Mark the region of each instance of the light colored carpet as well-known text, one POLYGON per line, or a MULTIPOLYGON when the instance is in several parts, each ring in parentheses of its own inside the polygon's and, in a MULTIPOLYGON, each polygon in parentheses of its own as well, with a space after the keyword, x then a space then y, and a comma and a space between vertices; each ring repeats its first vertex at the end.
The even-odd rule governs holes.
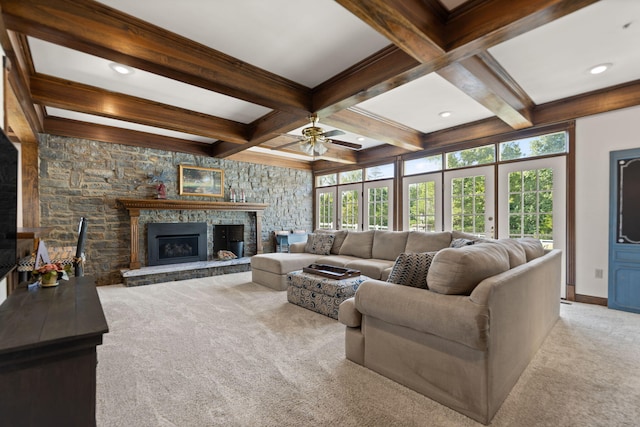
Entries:
MULTIPOLYGON (((119 286, 100 287, 99 292, 110 329, 98 351, 97 400, 97 426, 480 426, 476 422, 394 382, 346 360, 344 356, 344 328, 337 321, 288 303, 285 292, 278 292, 251 282, 251 272, 130 288, 119 286)), ((561 306, 561 318, 494 418, 492 426, 610 426, 637 425, 640 415, 640 315, 620 312, 597 306, 573 303, 561 306)))

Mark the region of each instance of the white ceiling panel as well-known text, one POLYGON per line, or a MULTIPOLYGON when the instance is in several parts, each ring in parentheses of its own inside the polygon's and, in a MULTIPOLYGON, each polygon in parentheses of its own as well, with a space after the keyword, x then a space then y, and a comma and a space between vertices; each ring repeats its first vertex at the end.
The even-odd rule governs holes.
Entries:
POLYGON ((529 95, 536 104, 540 104, 623 83, 640 79, 640 0, 603 0, 592 5, 489 49, 491 53, 529 95), (589 73, 589 68, 602 63, 611 63, 612 67, 604 74, 594 75, 589 73))
POLYGON ((119 74, 109 67, 110 61, 34 38, 28 38, 35 67, 37 72, 137 97, 243 123, 250 123, 271 111, 270 109, 174 80, 141 70, 135 68, 133 73, 126 75, 119 74))
POLYGON ((408 127, 427 133, 494 116, 493 113, 474 100, 470 98, 449 82, 435 73, 432 73, 409 83, 398 87, 381 95, 359 104, 358 107, 371 112, 379 116, 390 119, 408 127), (450 117, 442 118, 439 114, 446 111, 451 113, 450 117))
POLYGON ((53 117, 57 117, 97 124, 121 128, 143 132, 192 141, 208 143, 216 142, 217 140, 200 136, 178 132, 160 128, 114 119, 82 113, 56 108, 50 107, 46 107, 47 115, 53 117))
POLYGON ((213 1, 191 0, 154 0, 151 6, 147 1, 116 0, 101 0, 102 3, 251 64, 309 87, 314 87, 391 43, 387 39, 369 27, 334 1, 328 0, 219 0, 213 1))

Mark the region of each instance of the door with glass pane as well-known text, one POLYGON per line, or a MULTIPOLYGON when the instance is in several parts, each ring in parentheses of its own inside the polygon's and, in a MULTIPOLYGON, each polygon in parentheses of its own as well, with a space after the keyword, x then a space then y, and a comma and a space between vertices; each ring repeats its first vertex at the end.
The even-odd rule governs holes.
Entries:
POLYGON ((499 222, 498 237, 507 238, 533 237, 541 240, 546 249, 563 249, 562 297, 565 297, 565 272, 566 216, 566 156, 548 158, 503 164, 498 167, 498 182, 499 194, 498 198, 499 222))
POLYGON ((365 199, 363 204, 364 209, 363 213, 364 219, 364 230, 393 230, 393 179, 389 180, 375 181, 364 183, 364 195, 365 199))
POLYGON ((338 199, 339 203, 338 208, 338 220, 339 228, 345 230, 361 231, 363 222, 362 219, 361 198, 363 186, 360 182, 359 184, 342 185, 338 187, 338 199))
POLYGON ((413 231, 442 231, 442 205, 441 201, 442 183, 442 174, 438 173, 435 174, 411 176, 403 178, 403 192, 404 196, 403 211, 403 229, 413 231))
POLYGON ((444 173, 444 229, 461 231, 483 237, 494 237, 494 207, 495 203, 494 192, 494 166, 489 166, 480 167, 449 171, 444 173))
POLYGON ((337 190, 335 186, 330 188, 318 188, 316 191, 316 229, 337 229, 337 190))

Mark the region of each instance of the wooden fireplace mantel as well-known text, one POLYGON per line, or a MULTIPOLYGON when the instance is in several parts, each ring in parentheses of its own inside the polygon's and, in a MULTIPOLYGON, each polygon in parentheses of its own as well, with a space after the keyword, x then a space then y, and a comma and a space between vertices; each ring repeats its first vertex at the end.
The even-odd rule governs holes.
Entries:
POLYGON ((267 204, 257 203, 244 203, 213 201, 179 200, 172 199, 116 199, 124 208, 128 210, 130 218, 131 236, 130 269, 139 269, 141 265, 139 258, 139 247, 138 242, 140 210, 210 210, 254 212, 256 216, 256 229, 257 253, 262 253, 262 247, 259 243, 261 240, 261 230, 262 216, 263 212, 268 206, 267 204))

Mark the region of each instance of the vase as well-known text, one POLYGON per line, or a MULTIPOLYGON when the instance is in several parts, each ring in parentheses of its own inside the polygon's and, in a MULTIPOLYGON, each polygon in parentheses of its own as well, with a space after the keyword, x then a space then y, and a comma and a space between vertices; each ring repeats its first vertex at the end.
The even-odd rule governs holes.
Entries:
POLYGON ((51 273, 46 273, 41 276, 41 286, 46 287, 57 286, 58 284, 58 276, 57 272, 49 272, 51 273))

